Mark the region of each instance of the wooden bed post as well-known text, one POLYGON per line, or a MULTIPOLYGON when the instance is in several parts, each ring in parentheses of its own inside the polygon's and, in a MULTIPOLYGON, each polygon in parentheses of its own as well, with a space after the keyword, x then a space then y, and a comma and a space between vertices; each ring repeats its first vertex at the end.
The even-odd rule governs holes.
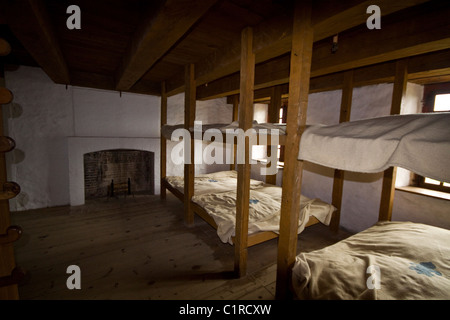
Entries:
MULTIPOLYGON (((185 221, 188 226, 193 224, 194 220, 194 212, 192 208, 191 199, 194 194, 194 178, 195 174, 194 153, 194 140, 191 138, 190 151, 191 159, 190 163, 184 165, 184 213, 185 221)), ((195 79, 194 64, 190 64, 185 66, 185 129, 189 131, 189 128, 194 126, 196 102, 196 88, 195 79)))
MULTIPOLYGON (((392 212, 395 189, 396 167, 392 167, 384 171, 380 204, 379 221, 390 221, 392 217, 392 212)), ((402 100, 406 92, 407 80, 408 78, 407 59, 400 60, 397 60, 396 65, 395 77, 394 81, 392 101, 390 114, 395 115, 400 114, 402 100)))
MULTIPOLYGON (((268 114, 268 123, 279 123, 279 115, 280 109, 282 102, 282 90, 281 92, 282 86, 280 85, 271 88, 271 94, 269 107, 268 114)), ((266 175, 266 183, 276 185, 277 174, 272 175, 266 175)), ((270 157, 272 154, 272 152, 277 152, 277 145, 267 144, 267 155, 270 157)), ((271 166, 268 163, 267 166, 271 166)))
MULTIPOLYGON (((10 243, 0 244, 0 278, 7 279, 9 278, 16 266, 14 251, 14 245, 11 241, 10 243)), ((9 199, 0 200, 0 235, 8 234, 8 230, 11 226, 11 220, 9 203, 9 199)), ((19 299, 17 282, 13 281, 10 285, 0 286, 0 300, 15 300, 19 299)), ((3 186, 8 181, 7 176, 7 170, 6 166, 5 153, 1 152, 0 155, 0 185, 3 186)), ((10 51, 9 43, 0 38, 0 56, 7 55, 10 51)), ((4 136, 3 119, 3 109, 1 104, 6 104, 11 101, 0 101, 0 136, 4 136)), ((0 87, 5 88, 5 80, 3 64, 0 62, 0 87)))
MULTIPOLYGON (((334 176, 332 196, 332 203, 337 209, 333 214, 330 224, 330 229, 336 233, 339 229, 340 219, 342 200, 344 179, 345 171, 337 169, 334 172, 334 176)), ((343 85, 341 103, 340 112, 340 116, 339 123, 350 121, 351 108, 352 104, 353 82, 353 70, 348 70, 344 75, 344 81, 343 85)))
MULTIPOLYGON (((233 95, 232 100, 233 102, 232 119, 233 122, 238 120, 239 102, 239 95, 235 94, 237 95, 233 95)), ((234 149, 233 154, 233 160, 230 166, 230 170, 235 170, 236 168, 236 155, 237 147, 235 143, 233 146, 234 149)))
MULTIPOLYGON (((166 199, 166 189, 163 183, 166 176, 167 146, 166 140, 161 131, 160 152, 160 197, 162 200, 166 199)), ((160 114, 161 120, 161 127, 167 123, 167 100, 166 83, 163 81, 161 84, 161 116, 160 114)))
MULTIPOLYGON (((250 177, 249 144, 249 140, 247 136, 245 139, 245 164, 237 164, 238 179, 237 184, 236 223, 235 240, 235 262, 234 269, 236 274, 240 277, 246 274, 247 266, 248 223, 249 215, 250 177)), ((249 26, 241 32, 241 61, 240 82, 239 127, 245 131, 252 127, 253 111, 255 56, 253 52, 253 31, 249 26)))
POLYGON ((313 41, 313 30, 311 20, 311 1, 297 1, 294 11, 294 21, 293 25, 291 59, 290 66, 288 111, 286 129, 286 149, 290 151, 285 153, 285 166, 283 172, 283 187, 281 207, 280 230, 278 245, 277 274, 276 295, 277 299, 286 298, 290 287, 291 271, 295 262, 298 236, 298 220, 299 216, 303 161, 297 160, 301 136, 305 129, 310 77, 313 41))

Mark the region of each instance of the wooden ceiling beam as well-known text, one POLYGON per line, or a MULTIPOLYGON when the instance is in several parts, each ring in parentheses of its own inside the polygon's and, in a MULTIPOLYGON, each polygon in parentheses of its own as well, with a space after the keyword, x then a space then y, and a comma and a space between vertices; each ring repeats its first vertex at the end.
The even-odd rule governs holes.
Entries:
MULTIPOLYGON (((417 83, 424 83, 432 81, 426 79, 437 79, 440 77, 448 77, 450 74, 450 49, 446 50, 429 53, 408 58, 408 63, 409 81, 417 83)), ((354 69, 354 87, 357 87, 387 82, 393 82, 394 78, 395 61, 389 61, 377 64, 354 69)), ((206 86, 200 86, 197 90, 197 100, 203 100, 224 97, 239 93, 239 83, 236 79, 237 73, 210 83, 206 86)), ((285 67, 279 69, 275 75, 265 74, 265 80, 255 79, 255 99, 260 100, 270 97, 270 88, 274 83, 279 84, 283 84, 282 94, 288 94, 287 87, 289 71, 285 67)), ((342 88, 343 78, 345 71, 320 76, 312 77, 310 83, 310 93, 333 90, 337 90, 342 88)), ((255 71, 261 75, 261 70, 257 67, 255 71)), ((286 63, 281 62, 280 66, 286 63)))
MULTIPOLYGON (((375 1, 359 1, 355 0, 342 2, 338 5, 332 5, 336 1, 324 0, 317 3, 313 18, 314 24, 314 41, 316 42, 364 23, 369 16, 366 12, 368 6, 375 1)), ((257 64, 290 52, 292 37, 292 16, 288 13, 264 22, 254 27, 254 41, 253 48, 257 64)), ((231 42, 229 47, 219 50, 205 59, 196 64, 197 75, 196 77, 198 86, 239 71, 239 61, 240 44, 238 35, 235 40, 231 42)), ((390 0, 380 0, 376 3, 381 7, 381 15, 385 16, 403 9, 423 3, 429 0, 399 0, 394 3, 390 0)), ((183 80, 181 75, 167 80, 168 94, 171 95, 182 92, 183 80)))
POLYGON ((69 70, 52 27, 47 10, 43 1, 39 0, 34 1, 30 0, 18 1, 0 0, 0 11, 3 15, 3 18, 7 23, 13 33, 44 71, 55 83, 62 84, 70 84, 69 70))
POLYGON ((188 32, 191 28, 218 0, 201 0, 197 1, 183 0, 167 0, 161 6, 156 15, 150 15, 143 24, 137 31, 133 37, 121 63, 116 72, 116 90, 128 90, 166 53, 188 32))

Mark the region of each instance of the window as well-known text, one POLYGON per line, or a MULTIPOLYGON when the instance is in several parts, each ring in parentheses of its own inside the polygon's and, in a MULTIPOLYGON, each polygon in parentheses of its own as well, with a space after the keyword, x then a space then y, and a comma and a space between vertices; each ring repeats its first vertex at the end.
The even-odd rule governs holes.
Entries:
MULTIPOLYGON (((279 117, 279 123, 286 123, 287 115, 287 101, 284 101, 281 107, 280 106, 279 117)), ((279 145, 278 148, 278 154, 277 156, 279 160, 279 162, 284 162, 284 146, 279 145)))
MULTIPOLYGON (((425 86, 424 95, 424 105, 423 112, 446 112, 450 111, 450 83, 445 83, 441 84, 429 85, 425 86)), ((450 183, 445 182, 436 180, 426 177, 415 175, 414 180, 416 186, 423 188, 439 191, 450 193, 450 183)))

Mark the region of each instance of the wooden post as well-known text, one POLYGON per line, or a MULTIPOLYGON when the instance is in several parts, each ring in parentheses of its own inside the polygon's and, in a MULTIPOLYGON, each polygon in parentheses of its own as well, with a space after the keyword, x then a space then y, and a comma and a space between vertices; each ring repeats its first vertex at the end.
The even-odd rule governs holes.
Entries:
MULTIPOLYGON (((0 277, 10 276, 12 272, 16 267, 13 243, 0 244, 0 277)), ((9 200, 5 199, 6 200, 0 200, 0 234, 5 234, 7 230, 11 225, 10 213, 9 200)), ((12 284, 0 288, 0 300, 15 300, 19 298, 18 292, 18 288, 16 284, 12 284)), ((7 183, 7 175, 5 155, 4 153, 0 153, 0 186, 3 186, 6 181, 7 183)), ((0 64, 0 87, 5 87, 5 80, 3 66, 4 65, 0 64)), ((0 104, 0 136, 4 136, 3 119, 3 110, 0 104)), ((0 50, 0 55, 4 55, 9 53, 9 50, 4 50, 0 50)), ((3 41, 1 42, 5 43, 7 42, 3 41)))
MULTIPOLYGON (((392 217, 392 212, 395 189, 396 167, 392 167, 384 171, 380 204, 379 221, 390 221, 392 217)), ((395 75, 391 108, 390 114, 393 115, 400 114, 402 100, 406 92, 407 81, 408 77, 407 60, 405 59, 396 61, 396 68, 395 75)))
MULTIPOLYGON (((239 102, 239 95, 235 94, 237 95, 233 95, 232 100, 233 104, 233 108, 232 112, 233 112, 232 116, 232 120, 233 122, 238 120, 239 102)), ((232 162, 230 165, 230 170, 235 170, 236 168, 236 155, 237 147, 235 143, 232 147, 233 149, 233 157, 232 162)))
POLYGON ((280 231, 278 245, 276 296, 278 299, 285 298, 288 294, 292 268, 295 262, 297 246, 298 229, 303 161, 297 160, 301 136, 305 129, 311 65, 313 38, 313 30, 311 20, 311 1, 298 1, 294 10, 294 17, 292 43, 289 85, 289 99, 288 103, 286 149, 290 151, 285 154, 285 166, 283 172, 283 186, 280 223, 280 231))
MULTIPOLYGON (((166 176, 167 150, 167 144, 166 140, 161 131, 160 152, 160 197, 162 200, 166 199, 166 189, 163 184, 163 182, 166 176)), ((167 123, 167 100, 166 83, 163 81, 161 84, 161 116, 160 114, 161 120, 161 127, 167 123)))
MULTIPOLYGON (((236 220, 235 243, 235 272, 238 276, 242 276, 246 274, 247 264, 248 225, 249 211, 250 181, 250 170, 249 153, 250 149, 248 137, 245 137, 245 163, 237 165, 238 176, 237 187, 236 220)), ((241 34, 241 62, 240 85, 239 127, 245 131, 252 127, 253 111, 254 69, 255 71, 255 56, 253 52, 253 30, 248 27, 243 30, 241 34)))
MULTIPOLYGON (((345 171, 337 169, 334 172, 334 176, 332 196, 332 203, 337 209, 333 214, 330 224, 330 229, 336 233, 339 229, 340 219, 342 200, 344 179, 345 171)), ((351 107, 352 103, 353 83, 353 70, 348 70, 344 75, 344 81, 343 85, 341 103, 340 116, 339 123, 350 121, 351 107)))
MULTIPOLYGON (((191 199, 194 194, 194 178, 195 174, 194 155, 194 140, 191 138, 190 149, 191 158, 190 163, 186 163, 184 167, 184 211, 186 225, 192 225, 194 221, 194 214, 191 202, 191 199)), ((190 127, 194 126, 196 102, 196 88, 195 79, 194 64, 190 64, 185 66, 185 129, 189 131, 190 127)))
MULTIPOLYGON (((268 123, 279 123, 279 114, 282 102, 281 103, 282 93, 282 87, 280 84, 279 86, 275 86, 271 88, 271 95, 268 113, 268 123)), ((267 155, 270 157, 273 153, 277 153, 278 147, 279 146, 270 144, 271 145, 267 145, 267 155)), ((277 174, 272 175, 266 175, 266 183, 276 185, 277 174)), ((271 166, 268 163, 267 166, 271 166)))

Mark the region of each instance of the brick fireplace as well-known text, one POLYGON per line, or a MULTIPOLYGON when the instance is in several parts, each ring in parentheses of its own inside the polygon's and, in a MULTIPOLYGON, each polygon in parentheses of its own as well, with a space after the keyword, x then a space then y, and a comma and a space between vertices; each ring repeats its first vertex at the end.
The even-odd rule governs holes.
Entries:
MULTIPOLYGON (((107 168, 117 167, 119 172, 120 180, 127 176, 132 174, 133 170, 129 172, 122 170, 130 167, 129 163, 132 158, 138 161, 136 167, 143 166, 144 159, 153 158, 151 167, 153 167, 153 174, 144 173, 145 180, 149 181, 151 187, 143 187, 144 189, 152 191, 153 194, 159 194, 160 190, 160 174, 159 170, 160 152, 160 138, 143 138, 139 137, 135 138, 95 137, 68 137, 69 166, 69 181, 70 205, 74 206, 84 204, 87 197, 85 181, 85 155, 102 151, 125 151, 127 152, 111 157, 118 160, 116 164, 108 164, 107 168), (154 156, 144 155, 137 155, 133 151, 147 151, 154 156), (156 164, 158 167, 154 168, 156 164)), ((100 177, 105 178, 107 184, 111 182, 110 170, 105 170, 102 166, 102 174, 97 176, 96 180, 100 177)), ((101 159, 108 156, 98 154, 90 157, 101 159)), ((139 178, 135 178, 134 187, 142 182, 139 178)), ((107 195, 107 186, 103 191, 105 196, 107 195)))
POLYGON ((111 196, 111 183, 117 184, 129 183, 132 194, 154 194, 154 152, 138 150, 120 149, 114 150, 108 150, 92 152, 84 154, 84 170, 85 192, 85 199, 97 198, 102 197, 111 196))

